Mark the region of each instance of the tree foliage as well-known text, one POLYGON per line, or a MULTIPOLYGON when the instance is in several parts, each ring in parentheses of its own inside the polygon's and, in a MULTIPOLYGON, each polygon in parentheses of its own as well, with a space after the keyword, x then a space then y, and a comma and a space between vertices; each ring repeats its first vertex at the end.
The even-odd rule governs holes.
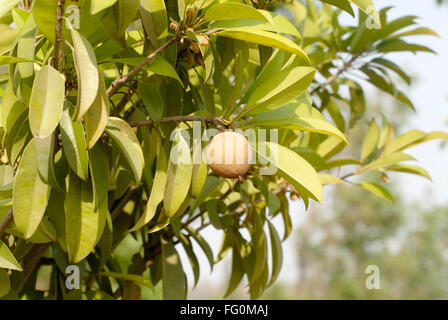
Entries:
MULTIPOLYGON (((409 40, 414 35, 437 35, 433 30, 416 25, 415 15, 388 20, 389 7, 377 12, 371 0, 291 1, 142 0, 18 1, 0 0, 1 125, 2 132, 0 260, 2 288, 8 298, 28 296, 37 298, 134 299, 145 297, 145 288, 153 288, 161 283, 164 298, 183 299, 187 293, 186 268, 192 268, 196 283, 199 279, 198 248, 206 255, 212 267, 228 254, 232 254, 232 273, 226 295, 230 294, 245 277, 252 298, 256 298, 275 281, 282 264, 282 242, 291 232, 288 194, 309 205, 310 201, 322 201, 322 186, 331 183, 341 184, 369 172, 378 172, 385 177, 390 170, 428 176, 425 169, 406 163, 415 159, 405 153, 408 148, 435 139, 448 137, 447 133, 412 130, 396 136, 389 120, 366 119, 365 86, 370 84, 401 102, 404 108, 414 109, 413 104, 397 86, 397 77, 410 84, 411 77, 392 60, 394 52, 433 52, 429 48, 409 40), (205 162, 193 163, 194 143, 181 134, 171 135, 177 129, 192 133, 194 121, 201 121, 201 129, 278 129, 278 141, 260 142, 265 149, 278 151, 278 158, 256 163, 245 178, 222 179, 207 170, 205 162), (343 158, 353 125, 360 122, 369 122, 359 158, 343 158), (67 264, 76 264, 82 271, 82 289, 70 291, 64 287, 67 264), (200 233, 207 226, 222 234, 222 246, 217 255, 200 233), (51 268, 47 289, 35 292, 35 283, 41 281, 42 261, 50 262, 51 268), (343 10, 354 16, 358 6, 359 11, 355 25, 342 25, 339 18, 343 10), (269 221, 276 216, 282 216, 284 227, 282 233, 269 221), (262 175, 259 171, 270 164, 277 168, 276 175, 262 175), (184 161, 173 163, 171 154, 180 150, 184 161), (189 261, 180 263, 179 247, 185 251, 189 261), (344 175, 337 174, 346 168, 355 169, 344 175)), ((356 185, 393 202, 385 185, 361 179, 356 185)))

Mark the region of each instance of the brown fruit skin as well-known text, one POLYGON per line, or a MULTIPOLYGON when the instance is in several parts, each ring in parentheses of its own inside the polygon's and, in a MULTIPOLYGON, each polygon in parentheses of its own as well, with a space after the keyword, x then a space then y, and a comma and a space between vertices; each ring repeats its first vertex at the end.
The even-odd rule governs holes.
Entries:
POLYGON ((227 132, 222 132, 213 137, 211 141, 206 148, 206 157, 207 163, 211 170, 220 177, 229 178, 236 178, 245 176, 251 166, 250 161, 252 157, 252 151, 249 142, 242 134, 234 132, 226 131, 227 132))

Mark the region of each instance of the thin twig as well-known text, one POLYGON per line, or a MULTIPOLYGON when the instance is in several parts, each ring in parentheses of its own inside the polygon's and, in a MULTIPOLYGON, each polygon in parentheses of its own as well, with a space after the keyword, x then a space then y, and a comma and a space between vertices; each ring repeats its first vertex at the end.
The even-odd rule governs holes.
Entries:
POLYGON ((11 207, 5 216, 0 223, 0 238, 13 220, 13 211, 12 207, 11 207))
POLYGON ((59 69, 59 65, 62 57, 61 45, 62 39, 62 25, 64 10, 65 0, 58 0, 57 9, 57 18, 55 32, 55 41, 53 58, 52 62, 53 66, 55 69, 59 69))
POLYGON ((181 35, 178 33, 166 43, 157 49, 144 59, 145 60, 138 65, 128 73, 124 76, 119 76, 116 80, 115 79, 107 90, 107 93, 109 97, 113 94, 129 80, 135 76, 144 66, 150 62, 162 52, 176 42, 181 35))
POLYGON ((51 243, 38 244, 34 245, 27 257, 24 263, 24 267, 22 280, 21 281, 16 290, 16 294, 19 294, 23 288, 33 271, 38 264, 43 255, 47 249, 53 243, 49 242, 51 243))
MULTIPOLYGON (((173 117, 169 117, 161 118, 160 123, 180 122, 193 121, 202 121, 208 123, 212 123, 217 127, 219 128, 228 125, 227 121, 221 118, 216 117, 200 116, 171 116, 173 117)), ((139 122, 133 123, 130 124, 131 127, 135 127, 150 126, 154 125, 155 122, 153 120, 149 119, 150 120, 144 120, 139 122)))
POLYGON ((342 66, 336 73, 331 76, 323 83, 318 86, 313 90, 312 90, 310 94, 314 94, 320 90, 321 89, 329 85, 339 78, 344 72, 348 70, 355 61, 361 56, 363 52, 356 53, 358 54, 353 55, 351 59, 342 66))

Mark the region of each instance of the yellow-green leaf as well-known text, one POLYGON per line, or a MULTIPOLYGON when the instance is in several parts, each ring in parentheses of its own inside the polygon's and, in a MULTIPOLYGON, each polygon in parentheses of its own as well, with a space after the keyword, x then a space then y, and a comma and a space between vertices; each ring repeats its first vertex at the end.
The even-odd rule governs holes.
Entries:
POLYGON ((22 268, 15 258, 14 256, 4 242, 0 240, 0 268, 22 271, 22 268))
POLYGON ((88 163, 89 163, 86 140, 82 124, 80 121, 72 122, 69 111, 68 102, 64 108, 60 122, 61 133, 63 146, 63 151, 68 163, 73 171, 83 180, 88 180, 88 163))
POLYGON ((167 170, 168 166, 167 151, 165 148, 160 148, 159 155, 157 160, 157 164, 156 173, 154 178, 152 187, 148 201, 144 212, 134 227, 129 231, 134 231, 139 229, 148 223, 155 216, 157 207, 162 200, 164 196, 164 192, 167 180, 167 170))
POLYGON ((191 182, 193 166, 189 146, 179 130, 178 130, 176 139, 173 143, 169 159, 167 183, 164 198, 164 207, 168 216, 171 217, 175 214, 182 204, 188 194, 189 188, 191 182))
POLYGON ((65 90, 65 82, 63 76, 56 70, 48 65, 40 69, 35 78, 30 99, 29 114, 30 127, 33 135, 41 138, 45 138, 52 134, 56 127, 60 119, 62 113, 65 90))
POLYGON ((169 300, 180 300, 185 299, 187 291, 187 286, 186 279, 179 256, 171 241, 161 238, 162 248, 163 291, 163 295, 164 299, 169 300))
POLYGON ((37 169, 36 156, 34 141, 31 141, 25 149, 16 174, 13 190, 13 212, 14 220, 17 229, 25 238, 29 238, 33 235, 40 223, 44 214, 46 208, 49 195, 50 187, 42 181, 37 169))
POLYGON ((307 161, 291 150, 276 143, 265 141, 267 142, 259 142, 258 145, 257 152, 260 160, 263 160, 264 164, 278 172, 275 173, 281 176, 290 183, 299 193, 304 192, 306 196, 309 196, 318 202, 322 202, 322 187, 319 176, 315 170, 307 161))
POLYGON ((253 19, 265 21, 269 22, 268 18, 260 11, 251 6, 240 3, 234 2, 226 2, 222 3, 218 3, 209 8, 205 13, 203 20, 206 21, 223 20, 236 19, 253 19))
POLYGON ((297 98, 308 88, 314 77, 315 73, 315 69, 310 67, 303 67, 299 66, 297 67, 287 68, 273 75, 257 86, 251 93, 249 97, 245 97, 244 100, 247 100, 247 104, 242 114, 250 114, 259 113, 275 109, 297 98))
POLYGON ((75 175, 70 172, 67 182, 67 191, 64 204, 66 223, 66 238, 69 257, 70 262, 77 263, 84 259, 94 248, 96 244, 100 239, 105 225, 107 212, 107 202, 95 211, 95 206, 92 185, 90 182, 84 182, 75 175))
POLYGON ((88 149, 91 149, 102 135, 107 124, 109 116, 110 107, 108 98, 103 78, 99 72, 99 87, 97 95, 93 103, 84 116, 84 126, 86 134, 87 144, 88 149))
POLYGON ((261 30, 257 30, 250 28, 232 28, 230 29, 226 29, 222 31, 217 32, 217 35, 240 40, 252 43, 260 44, 269 47, 278 48, 285 51, 295 54, 300 57, 304 59, 307 63, 311 63, 307 55, 297 44, 285 37, 268 31, 261 30))
POLYGON ((123 120, 119 118, 114 117, 110 117, 107 125, 105 131, 117 146, 121 154, 127 162, 131 169, 134 176, 135 182, 138 183, 141 179, 142 174, 144 166, 144 161, 143 152, 141 148, 140 144, 134 132, 130 126, 123 120))
POLYGON ((379 129, 374 119, 372 119, 368 128, 368 130, 364 139, 361 150, 361 162, 363 162, 370 156, 375 152, 377 144, 379 137, 379 129))
POLYGON ((91 0, 91 5, 90 10, 91 14, 96 14, 109 7, 114 5, 117 1, 118 0, 91 0))
POLYGON ((94 102, 97 97, 99 88, 99 73, 95 54, 92 47, 89 42, 81 33, 74 29, 71 31, 74 48, 74 61, 76 70, 78 77, 78 99, 74 117, 75 120, 79 120, 87 112, 94 102))
POLYGON ((360 186, 366 190, 367 190, 385 199, 391 203, 394 203, 394 200, 392 196, 389 191, 380 185, 375 183, 369 182, 365 182, 365 181, 360 183, 360 186))

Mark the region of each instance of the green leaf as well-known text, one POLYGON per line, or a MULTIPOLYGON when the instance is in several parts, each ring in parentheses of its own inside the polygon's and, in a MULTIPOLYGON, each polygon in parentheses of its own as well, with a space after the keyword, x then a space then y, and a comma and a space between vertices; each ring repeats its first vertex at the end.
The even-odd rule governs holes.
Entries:
POLYGON ((15 95, 12 83, 9 80, 6 86, 5 91, 3 97, 1 107, 1 112, 2 126, 6 132, 6 133, 11 134, 12 129, 16 126, 19 119, 24 113, 28 113, 27 107, 23 103, 19 101, 16 95, 15 95))
POLYGON ((382 52, 395 52, 410 51, 414 53, 421 51, 424 52, 428 52, 436 54, 436 52, 429 48, 421 45, 408 43, 402 40, 393 39, 391 40, 387 40, 381 43, 376 47, 377 51, 382 52))
POLYGON ((139 4, 139 0, 117 0, 117 2, 112 6, 106 9, 101 19, 102 24, 105 31, 111 38, 123 47, 126 47, 125 34, 127 29, 131 22, 133 22, 138 9, 139 4))
POLYGON ((105 201, 106 203, 108 198, 109 178, 109 164, 107 154, 104 146, 102 142, 98 141, 95 145, 89 152, 90 170, 93 187, 94 194, 95 208, 100 208, 105 201))
MULTIPOLYGON (((24 25, 21 29, 18 39, 17 48, 17 57, 22 58, 29 60, 33 60, 35 52, 36 32, 36 25, 32 15, 29 16, 24 25)), ((22 78, 27 78, 32 76, 34 72, 34 66, 33 62, 22 62, 18 64, 19 72, 22 78)))
POLYGON ((378 184, 370 182, 366 182, 364 181, 360 183, 360 186, 366 190, 371 192, 385 199, 391 203, 393 204, 394 200, 392 196, 387 189, 378 184))
POLYGON ((33 235, 40 223, 45 212, 49 195, 50 187, 42 181, 37 170, 36 153, 34 141, 31 141, 25 149, 16 174, 13 191, 13 210, 14 220, 17 229, 25 238, 29 238, 33 235))
POLYGON ((225 2, 216 4, 211 7, 206 11, 203 19, 207 22, 217 20, 242 19, 253 19, 265 21, 270 22, 266 15, 263 14, 263 13, 251 6, 240 3, 232 2, 225 2))
POLYGON ((87 144, 87 148, 91 149, 100 138, 102 135, 107 124, 109 116, 110 108, 109 102, 107 94, 106 89, 102 75, 99 72, 99 82, 100 80, 97 96, 88 110, 84 115, 84 126, 86 134, 87 144))
POLYGON ((62 187, 58 184, 54 167, 54 155, 55 137, 54 133, 45 139, 34 138, 34 140, 36 155, 37 168, 42 181, 51 186, 56 188, 60 191, 63 191, 62 187))
POLYGON ((365 172, 378 169, 379 168, 396 164, 400 162, 405 161, 416 160, 413 157, 403 153, 397 152, 389 154, 385 155, 384 155, 380 158, 362 168, 360 172, 365 172))
POLYGON ((373 118, 369 125, 368 130, 365 137, 364 138, 363 143, 361 149, 361 162, 363 162, 367 159, 372 155, 373 155, 376 150, 376 148, 379 136, 379 129, 374 119, 373 118))
POLYGON ((0 0, 0 18, 4 16, 6 14, 20 2, 20 0, 0 0))
POLYGON ((164 207, 168 216, 171 217, 176 213, 187 196, 191 182, 193 166, 190 151, 189 145, 183 136, 181 130, 175 133, 177 136, 174 141, 171 149, 167 177, 167 183, 164 196, 164 207))
POLYGON ((7 25, 0 24, 0 33, 2 36, 0 39, 0 54, 2 54, 8 51, 14 46, 16 40, 17 34, 18 36, 19 31, 18 29, 12 28, 7 25))
POLYGON ((343 184, 344 182, 344 181, 330 174, 323 174, 319 173, 320 180, 322 185, 335 184, 343 184))
POLYGON ((7 246, 4 242, 0 240, 0 268, 22 271, 22 268, 13 255, 7 246))
POLYGON ((323 2, 330 4, 339 8, 345 11, 354 17, 354 12, 348 0, 320 0, 323 2))
POLYGON ((283 251, 281 241, 279 236, 273 224, 268 220, 267 221, 271 241, 271 246, 272 268, 270 281, 268 285, 272 285, 276 280, 279 274, 283 264, 283 251))
POLYGON ((214 264, 214 259, 213 252, 210 246, 205 239, 201 236, 199 232, 190 226, 187 226, 186 228, 188 232, 195 240, 201 248, 206 256, 209 262, 211 270, 213 270, 214 264))
POLYGON ((94 248, 97 243, 100 239, 105 225, 107 212, 107 201, 96 211, 95 206, 92 185, 90 182, 85 182, 70 172, 67 182, 67 192, 65 198, 64 204, 66 223, 66 228, 67 246, 70 262, 77 263, 84 259, 94 248))
POLYGON ((165 6, 165 2, 162 0, 139 0, 140 9, 140 13, 142 20, 143 25, 147 35, 153 47, 157 48, 161 46, 168 34, 168 28, 167 15, 165 6))
POLYGON ((268 22, 260 20, 252 19, 242 19, 222 20, 213 22, 210 26, 210 28, 224 29, 241 28, 249 28, 259 30, 270 31, 279 33, 283 33, 291 35, 297 38, 301 38, 301 34, 293 24, 285 17, 279 14, 268 12, 271 16, 272 22, 268 22))
POLYGON ((27 59, 14 57, 6 56, 0 56, 0 65, 17 64, 15 63, 24 62, 34 62, 34 60, 27 59))
POLYGON ((303 192, 311 197, 318 202, 322 202, 322 187, 319 176, 311 165, 296 153, 287 148, 272 142, 259 142, 258 145, 257 152, 261 160, 265 162, 269 162, 269 165, 276 167, 278 170, 277 174, 281 176, 293 185, 293 186, 299 193, 303 192))
POLYGON ((410 173, 410 174, 419 175, 426 178, 430 180, 432 180, 428 172, 424 169, 418 166, 412 165, 396 164, 398 165, 394 165, 384 168, 388 171, 392 171, 410 173))
POLYGON ((398 75, 399 75, 409 86, 411 82, 411 78, 397 65, 393 62, 389 60, 382 58, 375 58, 370 62, 378 64, 387 68, 393 71, 398 75))
POLYGON ((78 97, 74 117, 75 120, 80 120, 83 115, 87 112, 97 98, 99 89, 99 72, 94 51, 88 40, 79 32, 74 29, 71 32, 74 48, 74 54, 73 56, 76 70, 78 77, 78 97))
POLYGON ((244 97, 242 101, 247 101, 247 105, 242 114, 250 114, 263 112, 274 109, 287 103, 290 102, 298 97, 308 88, 314 77, 315 73, 315 69, 310 67, 293 67, 282 70, 258 85, 252 92, 249 97, 244 97))
POLYGON ((377 12, 374 4, 373 0, 348 0, 357 6, 366 13, 371 15, 377 12))
POLYGON ((100 276, 113 277, 113 278, 125 280, 133 282, 137 284, 140 284, 145 286, 151 289, 153 289, 153 285, 150 279, 144 277, 139 275, 133 274, 122 273, 112 272, 100 272, 99 274, 100 276))
POLYGON ((57 6, 57 1, 38 0, 33 1, 33 6, 32 13, 36 22, 38 29, 43 33, 46 38, 52 42, 54 42, 55 36, 55 27, 57 18, 57 14, 56 10, 57 6))
POLYGON ((200 276, 200 267, 199 262, 193 249, 192 243, 191 242, 189 238, 185 236, 186 235, 181 232, 177 232, 176 235, 182 244, 183 247, 189 259, 194 276, 196 286, 200 276))
POLYGON ((123 120, 119 118, 114 117, 110 117, 107 125, 105 131, 115 144, 123 157, 131 169, 136 183, 139 183, 141 179, 144 166, 144 161, 143 152, 141 148, 140 144, 134 132, 130 126, 123 120))
POLYGON ((8 273, 5 269, 0 269, 0 298, 6 295, 10 291, 11 287, 11 285, 8 273))
POLYGON ((268 128, 280 128, 313 132, 320 133, 336 137, 347 143, 347 137, 335 127, 326 121, 319 111, 307 104, 293 102, 277 109, 262 113, 257 114, 252 118, 248 124, 255 127, 268 128))
POLYGON ((287 52, 295 54, 306 61, 307 63, 311 64, 309 58, 306 54, 297 44, 285 37, 272 32, 260 30, 256 30, 251 28, 232 28, 221 31, 216 33, 217 35, 240 40, 252 43, 260 44, 269 47, 278 48, 287 52))
POLYGON ((163 115, 163 100, 158 88, 153 82, 147 81, 139 82, 138 87, 138 93, 141 98, 143 103, 148 111, 151 118, 154 122, 158 123, 163 115))
POLYGON ((137 222, 135 226, 130 230, 132 232, 138 230, 152 220, 156 213, 157 207, 164 197, 164 192, 167 180, 168 161, 167 156, 167 150, 164 148, 160 148, 157 163, 156 173, 153 182, 152 187, 146 207, 144 212, 137 222))
POLYGON ((65 156, 71 168, 81 179, 86 180, 88 179, 88 165, 89 161, 86 141, 82 124, 80 121, 72 122, 69 111, 68 102, 64 108, 60 122, 62 141, 64 147, 63 150, 65 156))
POLYGON ((255 256, 254 259, 254 266, 252 271, 248 274, 250 285, 252 285, 259 281, 265 268, 267 265, 267 241, 266 236, 263 229, 263 224, 260 215, 255 214, 254 218, 255 220, 255 224, 254 229, 251 235, 251 238, 254 250, 253 252, 255 256))
MULTIPOLYGON (((156 74, 173 78, 173 79, 178 80, 181 84, 181 81, 174 67, 165 59, 162 57, 158 56, 153 59, 150 63, 144 66, 144 70, 148 70, 148 75, 156 74)), ((134 67, 138 65, 146 59, 143 57, 139 57, 135 58, 131 58, 111 59, 107 59, 100 62, 101 64, 108 62, 124 64, 134 67)))
POLYGON ((65 90, 65 82, 63 76, 56 70, 48 65, 41 68, 35 77, 30 100, 29 113, 30 127, 33 135, 41 138, 45 138, 51 135, 59 122, 62 113, 65 90))
POLYGON ((389 154, 397 151, 401 151, 407 148, 408 147, 415 145, 415 143, 423 139, 427 136, 423 131, 417 130, 411 130, 399 136, 390 142, 385 149, 384 153, 389 154))
POLYGON ((92 15, 96 14, 109 7, 113 6, 117 1, 118 0, 91 0, 91 4, 90 11, 92 15))
POLYGON ((193 156, 192 158, 193 162, 191 183, 191 187, 190 192, 192 197, 197 198, 200 194, 201 191, 204 186, 208 173, 208 167, 206 161, 205 156, 202 151, 203 149, 201 143, 201 136, 197 137, 193 137, 193 156))
POLYGON ((233 292, 238 286, 242 279, 244 275, 244 270, 242 264, 242 260, 240 256, 238 248, 234 245, 232 252, 232 263, 231 276, 229 281, 229 285, 224 295, 224 299, 225 298, 233 292))
POLYGON ((186 278, 183 269, 179 256, 171 241, 161 238, 162 256, 163 282, 163 298, 167 300, 182 300, 186 298, 187 288, 186 278))
POLYGON ((430 35, 438 37, 440 37, 438 33, 431 29, 426 27, 419 27, 411 30, 398 33, 393 35, 393 38, 399 38, 407 36, 426 35, 430 35))

